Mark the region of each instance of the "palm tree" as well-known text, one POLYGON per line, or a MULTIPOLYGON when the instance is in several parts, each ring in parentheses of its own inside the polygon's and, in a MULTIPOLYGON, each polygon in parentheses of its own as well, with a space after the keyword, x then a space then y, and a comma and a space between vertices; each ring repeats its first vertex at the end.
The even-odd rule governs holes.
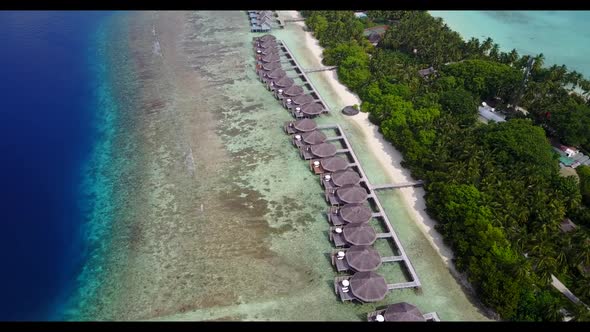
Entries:
POLYGON ((490 50, 489 55, 490 59, 491 58, 494 60, 498 60, 499 58, 499 45, 496 43, 495 42, 490 50))
POLYGON ((542 52, 536 56, 534 58, 535 61, 533 65, 532 70, 533 72, 537 72, 541 69, 544 64, 545 58, 542 52))
POLYGON ((578 228, 573 235, 575 243, 575 247, 576 253, 574 259, 575 263, 582 268, 590 267, 590 239, 586 231, 582 228, 578 228))
POLYGON ((567 305, 567 310, 569 314, 574 322, 590 321, 590 308, 586 305, 582 303, 576 303, 568 302, 567 305))
POLYGON ((480 53, 483 55, 487 55, 489 50, 492 48, 493 44, 493 42, 492 38, 488 37, 488 38, 484 40, 484 41, 481 45, 480 49, 480 53))

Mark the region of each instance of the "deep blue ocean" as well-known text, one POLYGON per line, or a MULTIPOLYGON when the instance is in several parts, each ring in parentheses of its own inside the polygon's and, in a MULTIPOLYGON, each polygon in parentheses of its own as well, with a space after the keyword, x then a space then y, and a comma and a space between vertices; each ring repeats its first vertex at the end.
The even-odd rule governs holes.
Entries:
POLYGON ((0 256, 2 264, 0 275, 0 320, 51 320, 71 290, 83 260, 84 244, 82 240, 82 215, 80 191, 81 169, 88 159, 97 138, 93 121, 97 105, 93 92, 98 82, 90 68, 93 62, 101 60, 95 52, 96 31, 102 22, 113 13, 107 12, 0 12, 0 201, 2 225, 0 232, 0 256))

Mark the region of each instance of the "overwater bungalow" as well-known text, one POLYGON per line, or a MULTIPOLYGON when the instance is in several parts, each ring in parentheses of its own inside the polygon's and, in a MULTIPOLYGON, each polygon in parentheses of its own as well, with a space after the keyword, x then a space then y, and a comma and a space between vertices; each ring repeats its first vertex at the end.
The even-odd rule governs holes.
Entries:
MULTIPOLYGON (((389 322, 412 321, 419 321, 423 322, 427 321, 427 315, 422 314, 420 310, 415 306, 406 302, 401 302, 399 303, 392 304, 383 309, 374 311, 367 315, 367 321, 372 322, 389 322)), ((429 320, 438 321, 438 316, 430 314, 432 318, 429 320)))
POLYGON ((265 57, 273 54, 278 55, 280 55, 279 52, 278 48, 270 47, 265 49, 259 48, 256 49, 256 59, 257 61, 261 61, 263 57, 265 57))
POLYGON ((267 41, 261 41, 263 42, 258 41, 255 43, 255 47, 253 47, 257 50, 260 49, 267 49, 274 48, 278 48, 278 45, 276 41, 274 40, 269 40, 267 41))
POLYGON ((260 61, 263 63, 265 63, 280 62, 281 59, 279 54, 270 54, 261 58, 260 61))
POLYGON ((273 80, 277 81, 286 76, 286 72, 282 69, 278 68, 270 72, 268 72, 262 71, 259 75, 260 78, 262 82, 267 83, 268 83, 273 80))
POLYGON ((279 63, 276 62, 272 63, 262 63, 257 65, 256 68, 256 72, 259 76, 263 73, 272 71, 276 69, 282 68, 282 65, 279 63))
POLYGON ((295 107, 310 103, 316 101, 316 100, 312 95, 308 94, 301 94, 303 95, 299 95, 292 98, 287 98, 282 100, 283 106, 288 109, 290 110, 295 108, 295 107))
POLYGON ((369 271, 367 272, 358 272, 351 276, 341 277, 335 278, 334 285, 334 289, 342 301, 357 301, 362 303, 367 302, 377 302, 383 300, 388 292, 388 286, 384 278, 376 272, 369 271))
POLYGON ((346 185, 341 187, 326 189, 325 194, 326 201, 333 206, 338 206, 348 204, 356 204, 364 202, 368 196, 367 190, 363 187, 359 185, 346 185))
POLYGON ((320 182, 323 188, 328 189, 332 189, 336 187, 339 187, 347 185, 355 185, 359 183, 361 179, 360 174, 356 171, 350 168, 345 170, 332 173, 324 174, 321 178, 320 182))
POLYGON ((373 227, 367 224, 348 224, 344 226, 332 227, 331 226, 329 236, 335 247, 349 247, 353 245, 371 245, 377 240, 377 235, 373 227))
POLYGON ((292 115, 296 118, 312 118, 319 115, 323 113, 327 113, 327 111, 320 102, 314 102, 306 104, 300 106, 296 106, 292 111, 292 115))
POLYGON ((315 145, 320 144, 325 142, 327 138, 325 134, 318 130, 314 130, 314 131, 298 134, 293 135, 292 140, 294 146, 298 148, 305 145, 315 145))
POLYGON ((312 159, 310 162, 310 168, 316 175, 321 174, 328 172, 334 172, 338 171, 343 170, 349 167, 349 161, 343 158, 338 156, 326 158, 320 159, 312 159))
POLYGON ((295 84, 283 91, 284 90, 277 90, 275 93, 275 97, 280 100, 282 100, 288 98, 293 98, 300 95, 304 94, 304 88, 300 86, 295 84))
POLYGON ((358 246, 355 245, 348 248, 342 248, 336 251, 331 254, 331 262, 338 272, 344 272, 348 271, 357 272, 362 272, 373 271, 380 267, 382 263, 382 259, 377 250, 370 246, 366 246, 362 245, 358 246))
POLYGON ((364 224, 368 223, 371 219, 373 214, 372 210, 367 206, 363 204, 348 204, 338 207, 330 207, 327 214, 328 220, 332 225, 336 226, 340 226, 348 224, 364 224))
POLYGON ((294 80, 293 79, 286 76, 278 80, 269 80, 268 87, 270 91, 274 91, 280 89, 286 90, 287 89, 294 84, 294 80))
POLYGON ((265 21, 260 23, 255 23, 251 24, 251 32, 269 32, 271 29, 271 25, 265 21))
POLYGON ((313 158, 325 158, 334 156, 338 150, 336 146, 330 143, 325 142, 320 144, 312 145, 304 145, 299 148, 301 158, 305 160, 309 160, 313 158))
POLYGON ((254 42, 256 43, 261 42, 276 41, 276 37, 275 36, 270 34, 267 34, 262 36, 254 38, 254 42))
POLYGON ((293 134, 309 132, 313 131, 317 129, 317 125, 316 122, 310 119, 300 119, 302 120, 290 121, 286 122, 284 125, 284 131, 288 134, 293 134))

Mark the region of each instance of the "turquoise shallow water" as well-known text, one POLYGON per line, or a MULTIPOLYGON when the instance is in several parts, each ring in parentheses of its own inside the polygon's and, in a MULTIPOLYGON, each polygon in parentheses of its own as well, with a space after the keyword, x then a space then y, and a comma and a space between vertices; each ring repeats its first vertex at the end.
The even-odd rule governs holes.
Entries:
POLYGON ((590 18, 590 11, 430 11, 430 15, 443 18, 450 28, 460 33, 465 40, 475 36, 481 40, 490 37, 499 45, 502 51, 508 51, 514 48, 521 54, 529 54, 534 55, 544 53, 546 65, 563 64, 582 73, 586 77, 590 77, 590 18))

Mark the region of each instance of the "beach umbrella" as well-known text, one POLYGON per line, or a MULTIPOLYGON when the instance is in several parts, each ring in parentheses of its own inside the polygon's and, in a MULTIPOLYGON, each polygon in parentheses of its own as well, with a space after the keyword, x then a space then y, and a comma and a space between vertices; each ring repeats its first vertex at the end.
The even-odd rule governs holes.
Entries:
POLYGON ((346 169, 348 170, 345 170, 333 173, 331 176, 333 183, 337 186, 354 185, 359 183, 360 181, 360 175, 355 171, 351 169, 346 169))
POLYGON ((330 172, 334 172, 346 169, 350 163, 345 159, 341 157, 335 156, 331 157, 320 160, 320 164, 325 171, 330 172))
POLYGON ((322 131, 315 130, 314 131, 308 132, 301 135, 302 136, 302 140, 306 143, 312 145, 323 143, 327 139, 326 135, 321 132, 322 131))
POLYGON ((302 132, 307 132, 315 130, 317 128, 317 124, 313 120, 309 119, 303 119, 294 122, 294 128, 299 131, 302 132))
POLYGON ((377 237, 373 227, 367 224, 346 224, 342 229, 342 233, 345 240, 352 245, 372 245, 375 241, 377 237))
POLYGON ((341 207, 338 212, 341 218, 345 221, 352 224, 361 224, 366 223, 370 220, 372 216, 372 212, 370 208, 364 205, 360 204, 348 204, 341 207))
MULTIPOLYGON (((323 106, 319 103, 307 103, 309 104, 302 105, 300 106, 300 111, 305 114, 310 115, 316 115, 321 114, 324 110, 323 106)), ((299 111, 299 109, 295 109, 299 111)))
POLYGON ((368 194, 365 188, 358 185, 346 185, 336 189, 336 193, 337 197, 346 203, 360 203, 367 199, 368 194))
POLYGON ((384 299, 388 291, 387 283, 382 276, 374 272, 370 271, 371 272, 356 272, 350 279, 350 289, 353 295, 364 302, 376 302, 384 299))
POLYGON ((386 321, 425 321, 423 316, 419 309, 415 306, 406 302, 400 302, 388 306, 383 315, 386 321))
POLYGON ((373 247, 365 245, 360 245, 358 246, 352 246, 346 251, 345 258, 349 266, 354 270, 360 272, 373 271, 377 269, 381 264, 381 256, 373 247))
POLYGON ((312 144, 310 149, 312 154, 316 156, 321 158, 333 156, 336 154, 337 149, 335 145, 328 143, 320 143, 322 144, 313 145, 312 144))
POLYGON ((342 113, 346 115, 355 115, 359 113, 359 110, 358 110, 351 106, 347 106, 343 108, 342 113))

